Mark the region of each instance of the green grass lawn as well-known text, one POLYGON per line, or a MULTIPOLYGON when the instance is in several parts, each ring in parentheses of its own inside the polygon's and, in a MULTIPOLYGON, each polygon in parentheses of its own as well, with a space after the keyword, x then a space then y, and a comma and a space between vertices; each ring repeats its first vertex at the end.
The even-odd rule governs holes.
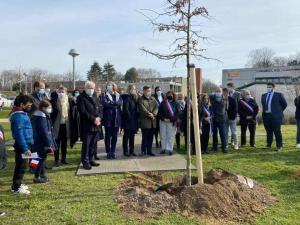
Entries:
POLYGON ((0 112, 0 119, 5 119, 9 117, 9 113, 11 112, 11 109, 5 109, 1 111, 0 112))
MULTIPOLYGON (((124 179, 125 175, 103 175, 79 177, 74 175, 80 160, 79 147, 78 145, 75 150, 70 150, 68 154, 69 160, 71 164, 49 172, 50 183, 45 185, 36 185, 32 184, 32 175, 26 174, 24 182, 30 186, 32 194, 28 196, 21 196, 10 193, 11 180, 13 169, 13 152, 9 152, 9 165, 7 171, 0 171, 0 210, 6 211, 7 216, 0 218, 0 224, 22 224, 31 225, 52 224, 56 225, 63 224, 106 224, 141 224, 145 225, 156 224, 163 225, 172 224, 206 224, 193 218, 188 218, 173 214, 160 217, 159 219, 147 219, 141 221, 126 217, 118 208, 118 205, 115 200, 115 194, 116 188, 119 182, 124 179)), ((254 178, 269 188, 277 197, 279 201, 268 209, 264 215, 259 215, 253 223, 263 225, 270 224, 295 225, 300 223, 300 178, 290 179, 289 177, 295 169, 300 168, 300 152, 295 149, 295 126, 284 126, 283 131, 284 141, 285 147, 283 152, 278 153, 274 151, 263 149, 265 145, 265 137, 257 137, 257 149, 244 148, 226 155, 221 153, 206 155, 202 156, 204 160, 203 164, 205 171, 219 167, 254 178)), ((173 174, 183 174, 179 172, 170 174, 173 174)), ((195 157, 192 162, 195 163, 195 157)))

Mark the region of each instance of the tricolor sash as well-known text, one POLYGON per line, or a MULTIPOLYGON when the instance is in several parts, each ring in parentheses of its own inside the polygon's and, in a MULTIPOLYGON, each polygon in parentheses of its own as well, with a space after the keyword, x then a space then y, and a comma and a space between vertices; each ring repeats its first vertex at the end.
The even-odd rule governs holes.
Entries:
POLYGON ((244 107, 245 108, 252 113, 254 112, 253 108, 245 101, 241 99, 240 101, 241 103, 244 107))
POLYGON ((166 103, 167 109, 171 117, 174 117, 174 112, 168 100, 166 100, 166 103))

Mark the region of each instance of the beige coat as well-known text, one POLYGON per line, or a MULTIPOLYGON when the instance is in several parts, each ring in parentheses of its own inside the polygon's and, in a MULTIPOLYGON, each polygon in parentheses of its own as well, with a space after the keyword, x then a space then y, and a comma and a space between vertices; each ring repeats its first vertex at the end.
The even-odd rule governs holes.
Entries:
POLYGON ((140 121, 140 127, 143 129, 152 128, 156 128, 156 117, 158 113, 158 105, 154 97, 150 97, 148 100, 146 97, 143 96, 139 98, 138 103, 139 115, 140 121), (152 112, 155 118, 153 119, 152 120, 150 116, 152 112))

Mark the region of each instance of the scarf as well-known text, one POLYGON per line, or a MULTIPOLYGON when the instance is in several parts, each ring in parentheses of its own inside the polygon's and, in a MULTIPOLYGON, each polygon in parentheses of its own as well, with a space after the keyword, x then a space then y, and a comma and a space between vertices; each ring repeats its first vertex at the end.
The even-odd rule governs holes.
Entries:
POLYGON ((67 97, 66 93, 62 99, 59 99, 59 103, 61 107, 61 119, 60 123, 63 124, 65 124, 68 119, 68 111, 69 107, 68 96, 67 97))
POLYGON ((250 104, 249 104, 245 101, 241 99, 240 102, 246 110, 247 110, 252 113, 254 113, 254 111, 250 104))

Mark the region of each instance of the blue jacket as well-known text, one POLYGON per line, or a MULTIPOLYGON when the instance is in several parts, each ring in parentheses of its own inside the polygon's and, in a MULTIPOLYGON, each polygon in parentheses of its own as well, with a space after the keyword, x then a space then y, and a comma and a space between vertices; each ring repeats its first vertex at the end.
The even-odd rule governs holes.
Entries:
POLYGON ((115 96, 116 97, 115 99, 111 98, 111 95, 107 93, 105 93, 102 98, 103 110, 103 123, 102 125, 106 127, 113 127, 117 128, 118 126, 120 129, 121 125, 121 108, 123 104, 123 101, 121 97, 117 92, 115 96))
POLYGON ((32 150, 39 153, 46 154, 49 152, 51 146, 52 147, 56 150, 56 145, 54 139, 53 132, 53 128, 50 117, 41 111, 39 110, 38 110, 33 113, 31 121, 32 121, 33 132, 33 136, 34 142, 32 150))
POLYGON ((135 97, 131 95, 125 94, 126 95, 122 95, 123 104, 122 117, 122 129, 135 130, 133 131, 138 130, 138 117, 139 119, 138 112, 138 106, 137 99, 135 99, 135 97))
POLYGON ((33 132, 31 122, 29 116, 24 111, 17 107, 15 107, 11 113, 10 118, 12 134, 13 138, 15 141, 15 145, 16 145, 21 149, 22 153, 24 153, 29 150, 31 150, 31 146, 33 143, 33 132))
MULTIPOLYGON (((281 120, 283 119, 283 112, 286 108, 287 107, 287 103, 282 93, 274 92, 273 97, 271 102, 271 106, 272 116, 274 119, 281 120)), ((268 108, 266 100, 268 93, 264 93, 261 98, 261 102, 263 110, 263 117, 268 109, 268 108)))

